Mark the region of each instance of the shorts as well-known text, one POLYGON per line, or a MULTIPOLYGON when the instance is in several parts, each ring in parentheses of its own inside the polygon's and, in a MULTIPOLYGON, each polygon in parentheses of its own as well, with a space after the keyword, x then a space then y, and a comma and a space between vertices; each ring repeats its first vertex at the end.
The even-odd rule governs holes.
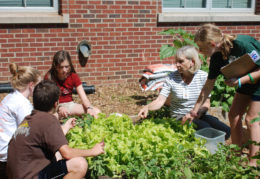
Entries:
POLYGON ((58 109, 60 107, 64 107, 65 108, 70 112, 76 103, 75 104, 72 100, 71 102, 60 103, 57 108, 58 109))
POLYGON ((252 101, 260 101, 260 96, 254 95, 252 97, 252 101))
POLYGON ((47 166, 41 171, 40 172, 38 175, 39 179, 62 179, 66 174, 67 176, 68 171, 67 169, 66 160, 58 160, 60 161, 56 161, 51 163, 47 166))
POLYGON ((1 162, 0 160, 0 178, 5 179, 7 178, 7 162, 1 162))
POLYGON ((250 84, 243 84, 241 88, 237 88, 237 89, 236 91, 241 94, 247 95, 251 95, 250 96, 254 94, 256 92, 257 92, 259 85, 257 84, 252 84, 254 85, 250 84))

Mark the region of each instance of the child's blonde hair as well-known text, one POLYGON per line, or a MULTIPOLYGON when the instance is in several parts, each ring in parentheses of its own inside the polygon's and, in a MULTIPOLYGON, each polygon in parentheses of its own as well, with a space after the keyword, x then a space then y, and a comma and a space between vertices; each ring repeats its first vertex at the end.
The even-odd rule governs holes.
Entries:
POLYGON ((230 53, 231 49, 232 47, 233 49, 233 45, 232 41, 237 37, 235 36, 224 34, 222 32, 218 27, 213 24, 205 24, 200 27, 200 29, 196 32, 195 36, 194 41, 197 42, 199 41, 203 43, 207 43, 207 44, 211 42, 219 43, 221 44, 220 49, 223 56, 223 59, 227 59, 230 53))
POLYGON ((21 67, 13 63, 12 62, 9 66, 10 71, 13 76, 12 76, 11 80, 11 84, 13 88, 19 90, 17 91, 21 91, 25 89, 26 87, 30 82, 37 83, 41 75, 39 71, 29 66, 23 67, 21 67))
POLYGON ((198 52, 194 46, 188 45, 187 46, 183 46, 183 47, 177 50, 176 54, 176 58, 181 58, 179 57, 183 56, 187 59, 190 60, 194 60, 194 65, 190 70, 189 68, 189 72, 191 72, 193 74, 199 70, 201 66, 201 62, 199 58, 198 52))

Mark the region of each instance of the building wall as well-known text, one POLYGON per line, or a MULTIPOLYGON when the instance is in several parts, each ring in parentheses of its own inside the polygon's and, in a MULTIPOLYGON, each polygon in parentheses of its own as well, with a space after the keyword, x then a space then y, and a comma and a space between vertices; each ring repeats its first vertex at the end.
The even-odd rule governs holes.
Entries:
MULTIPOLYGON (((69 51, 72 57, 74 66, 81 79, 89 84, 105 84, 127 82, 136 82, 140 76, 142 70, 148 65, 156 63, 172 63, 173 59, 163 60, 159 60, 159 49, 164 44, 170 44, 173 39, 169 36, 159 35, 160 31, 171 28, 181 28, 190 32, 194 33, 200 24, 198 23, 158 23, 157 18, 157 14, 161 12, 161 0, 60 0, 61 13, 69 13, 69 24, 7 24, 9 25, 0 24, 0 82, 7 82, 10 78, 10 74, 8 68, 9 63, 16 63, 20 65, 30 65, 40 70, 44 75, 50 67, 54 53, 59 50, 65 50, 69 51), (92 53, 85 68, 80 66, 76 50, 78 43, 82 40, 86 40, 90 42, 92 47, 92 53)), ((260 39, 260 23, 218 23, 225 33, 238 34, 247 34, 260 39)), ((257 0, 256 7, 256 12, 260 13, 260 1, 257 0)))

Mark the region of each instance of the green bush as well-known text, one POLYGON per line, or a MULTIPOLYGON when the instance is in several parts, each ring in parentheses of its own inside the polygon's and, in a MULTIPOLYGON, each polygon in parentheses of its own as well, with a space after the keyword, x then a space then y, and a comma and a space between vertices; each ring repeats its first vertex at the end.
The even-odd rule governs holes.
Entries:
POLYGON ((221 145, 219 149, 215 154, 211 155, 208 150, 204 147, 205 140, 200 140, 193 135, 195 131, 192 126, 186 125, 182 125, 173 118, 163 117, 161 113, 166 112, 158 110, 157 113, 149 114, 150 118, 143 121, 137 124, 133 124, 132 119, 125 115, 119 116, 114 114, 107 117, 103 114, 100 114, 98 119, 94 119, 88 116, 81 118, 77 126, 70 130, 66 137, 67 137, 70 147, 85 149, 93 147, 97 143, 103 140, 105 141, 105 153, 96 157, 87 157, 91 178, 98 178, 98 176, 106 176, 124 178, 167 178, 192 178, 196 179, 211 178, 254 178, 259 175, 259 171, 252 167, 246 165, 248 161, 246 157, 239 157, 234 154, 233 150, 238 150, 236 146, 232 145, 228 146, 221 145))

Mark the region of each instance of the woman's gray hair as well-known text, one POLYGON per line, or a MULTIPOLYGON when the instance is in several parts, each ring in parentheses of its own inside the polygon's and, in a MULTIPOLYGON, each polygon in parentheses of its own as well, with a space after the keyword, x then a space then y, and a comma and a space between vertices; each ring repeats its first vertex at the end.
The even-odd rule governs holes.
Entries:
POLYGON ((189 72, 191 72, 193 74, 199 70, 201 66, 201 59, 200 61, 198 52, 194 46, 188 45, 186 46, 184 46, 178 49, 176 53, 176 58, 178 58, 182 56, 183 56, 187 59, 190 60, 194 60, 194 65, 190 70, 189 68, 189 72))

